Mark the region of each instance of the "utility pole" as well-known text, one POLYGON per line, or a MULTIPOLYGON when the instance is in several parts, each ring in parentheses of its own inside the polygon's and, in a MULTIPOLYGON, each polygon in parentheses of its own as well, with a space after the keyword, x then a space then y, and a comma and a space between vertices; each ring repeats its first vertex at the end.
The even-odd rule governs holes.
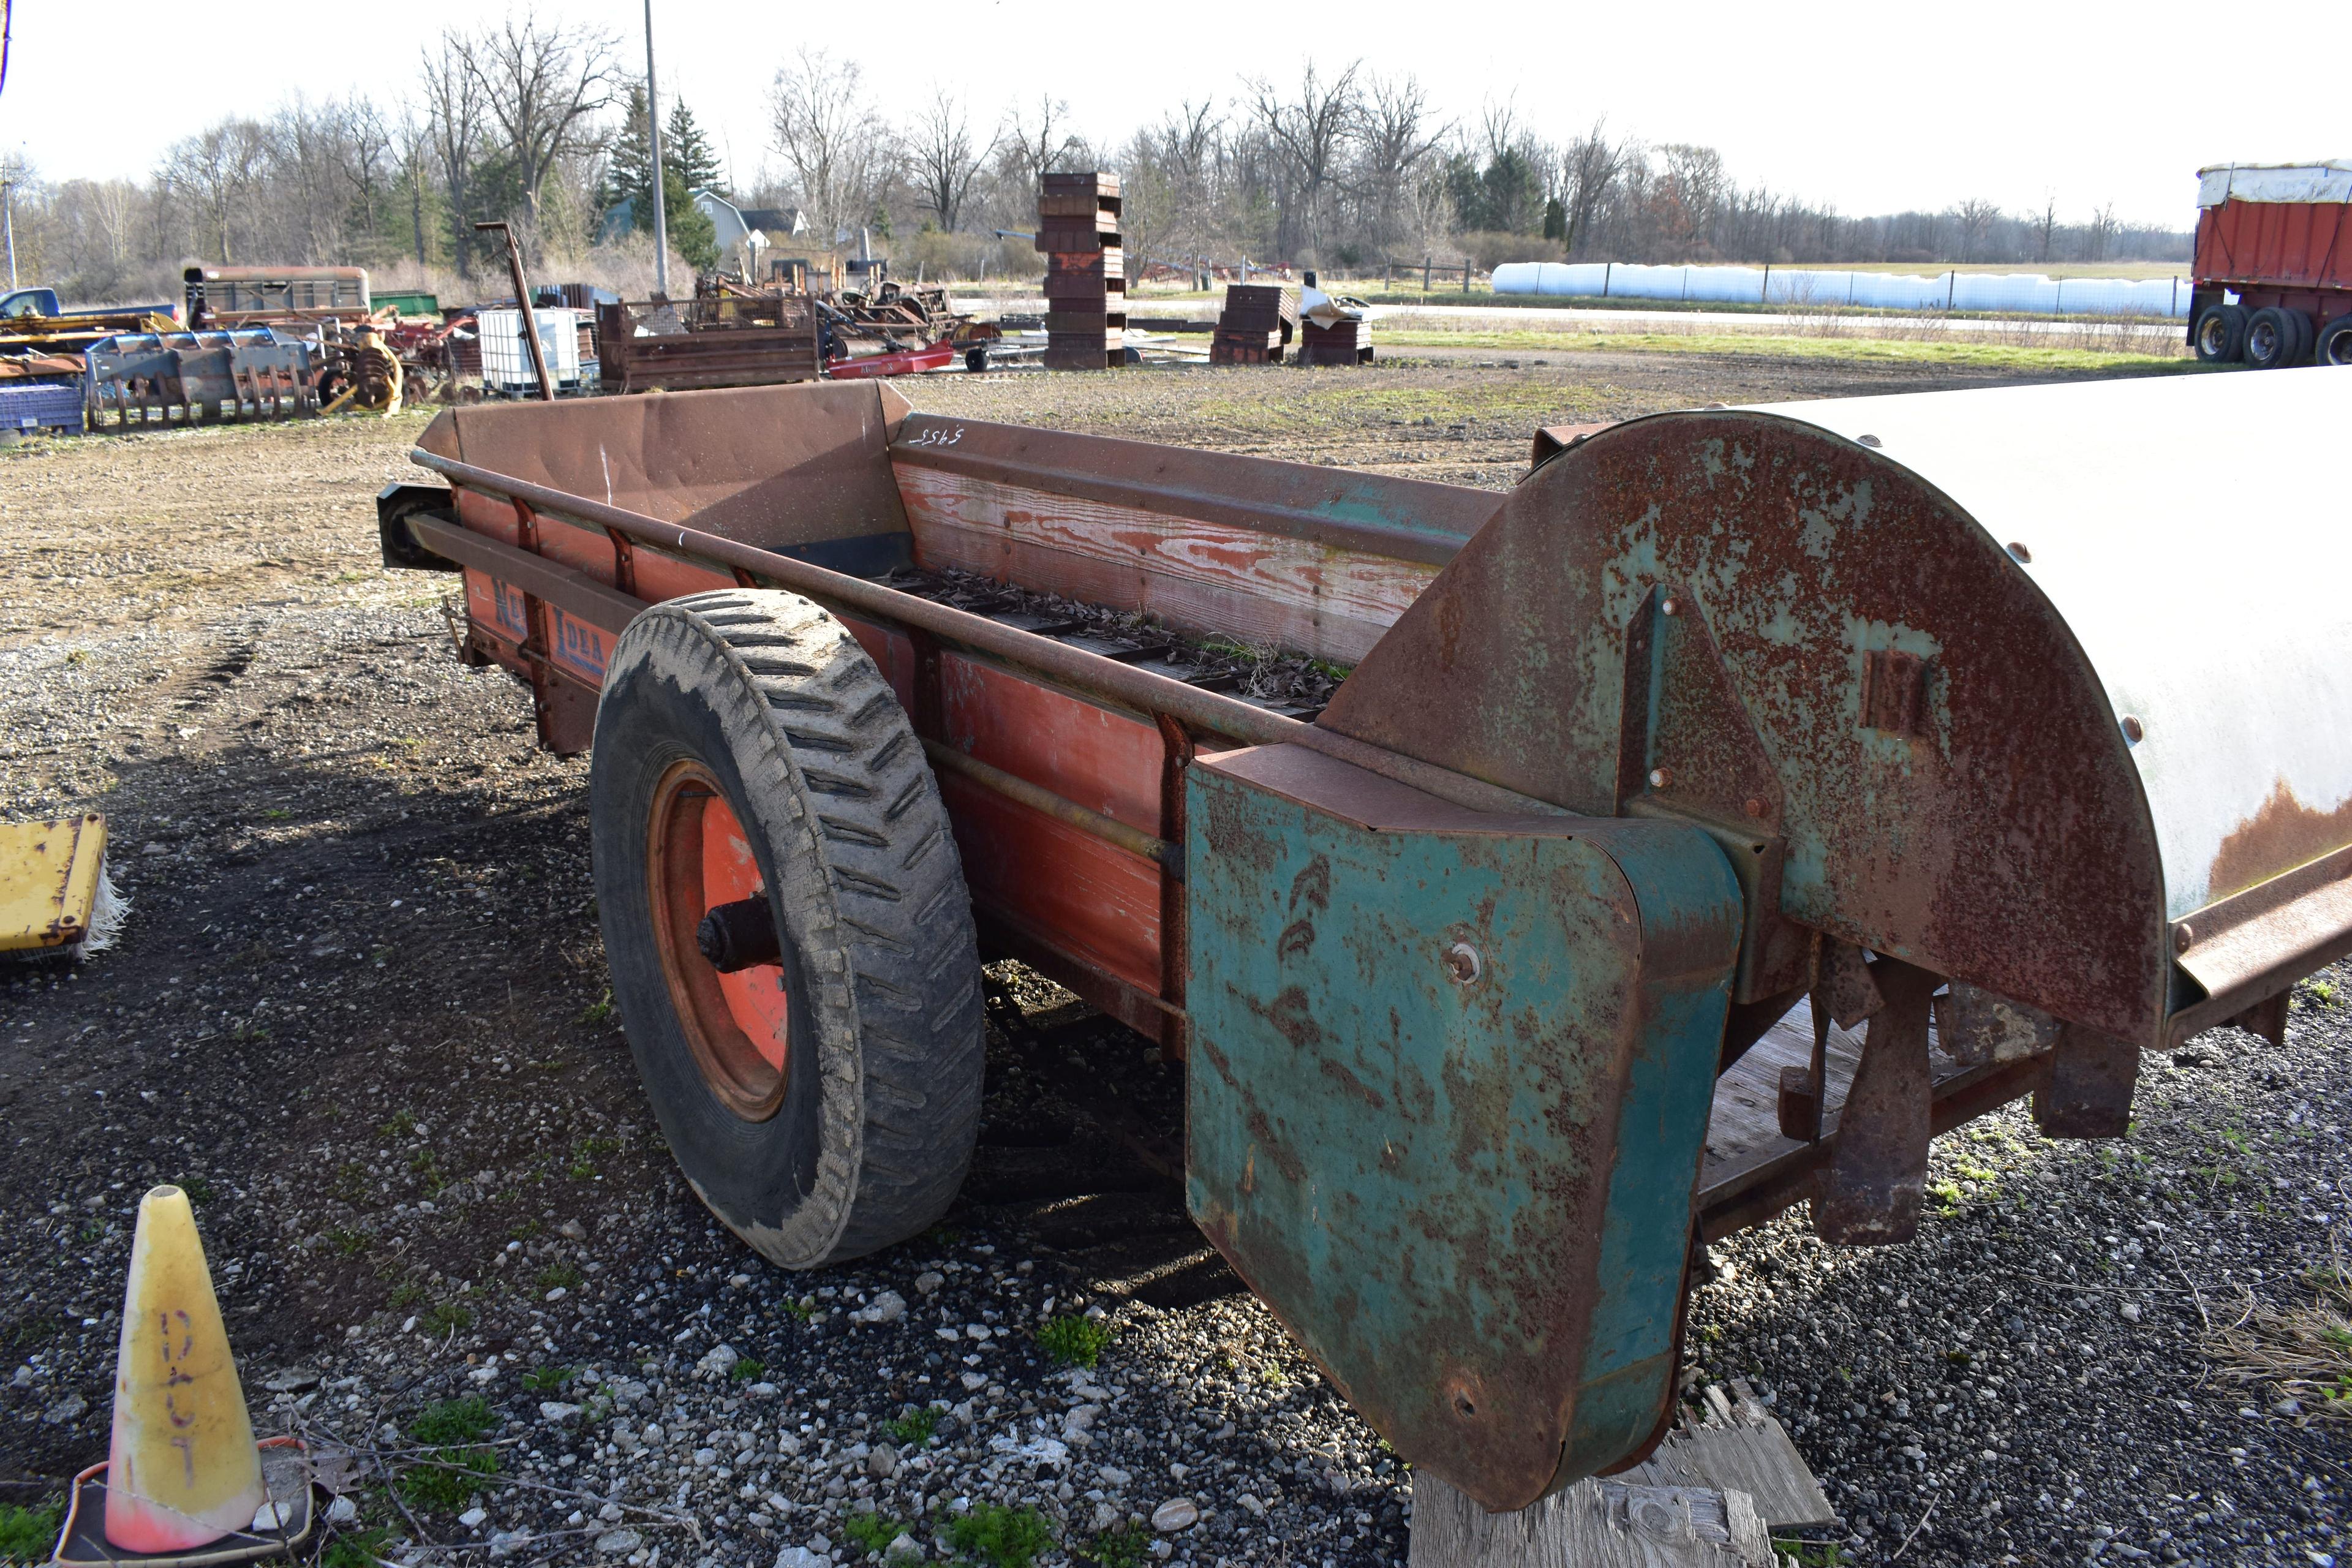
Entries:
POLYGON ((18 287, 17 266, 13 230, 13 193, 16 182, 5 177, 5 171, 0 171, 0 230, 5 230, 9 288, 13 290, 18 287))
POLYGON ((646 27, 647 68, 646 91, 649 139, 652 162, 651 182, 654 220, 656 291, 667 299, 668 291, 666 200, 657 87, 655 71, 652 0, 646 0, 646 27))

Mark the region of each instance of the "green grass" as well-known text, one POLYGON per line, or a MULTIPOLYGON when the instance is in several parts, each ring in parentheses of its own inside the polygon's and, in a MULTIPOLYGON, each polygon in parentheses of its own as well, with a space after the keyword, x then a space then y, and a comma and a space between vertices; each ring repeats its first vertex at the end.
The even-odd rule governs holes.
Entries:
POLYGON ((435 1447, 469 1444, 481 1438, 496 1426, 498 1419, 483 1397, 474 1395, 467 1398, 439 1401, 425 1407, 410 1424, 407 1434, 417 1444, 435 1447))
POLYGON ((1668 353, 1747 355, 2017 371, 2202 371, 2205 367, 2180 354, 2108 351, 1970 341, 1732 333, 1552 331, 1459 331, 1396 329, 1377 331, 1377 342, 1386 349, 1451 347, 1520 353, 1668 353))
POLYGON ((411 1113, 404 1110, 396 1112, 377 1127, 379 1134, 387 1138, 408 1135, 415 1132, 416 1124, 411 1113))
POLYGON ((62 1520, 62 1507, 52 1501, 29 1507, 0 1503, 0 1562, 15 1565, 47 1563, 62 1520))
POLYGON ((1811 1542, 1791 1538, 1774 1538, 1771 1542, 1775 1552, 1791 1557, 1803 1568, 1839 1568, 1847 1562, 1838 1542, 1811 1542))
POLYGON ((977 1504, 969 1513, 950 1519, 946 1529, 950 1542, 956 1550, 997 1568, 1025 1568, 1055 1543, 1052 1522, 1033 1506, 1016 1510, 1002 1504, 977 1504))
MULTIPOLYGON (((1374 374, 1350 378, 1328 378, 1317 382, 1312 398, 1299 398, 1297 384, 1278 379, 1254 382, 1253 394, 1203 398, 1194 417, 1230 435, 1259 434, 1303 437, 1320 432, 1361 431, 1369 427, 1428 421, 1443 428, 1473 419, 1500 421, 1528 426, 1602 417, 1625 395, 1606 384, 1485 379, 1475 385, 1435 386, 1394 384, 1389 376, 1374 374)), ((1530 334, 1458 334, 1440 331, 1409 336, 1471 347, 1487 346, 1481 338, 1530 334)), ((1382 334, 1378 341, 1384 345, 1400 341, 1398 334, 1382 334)), ((1562 333, 1554 347, 1568 348, 1570 336, 1562 333)))
POLYGON ((886 1422, 885 1428, 901 1447, 924 1447, 934 1441, 940 1418, 940 1412, 934 1408, 924 1407, 886 1422))
POLYGON ((326 1234, 326 1237, 333 1250, 340 1256, 347 1258, 356 1256, 368 1247, 368 1238, 363 1233, 346 1227, 332 1227, 326 1234))
POLYGON ((568 1289, 576 1288, 582 1284, 583 1277, 580 1270, 571 1264, 559 1262, 541 1268, 535 1279, 541 1290, 562 1288, 568 1289))
POLYGON ((597 1173, 595 1162, 601 1157, 617 1152, 620 1146, 618 1140, 603 1137, 593 1137, 583 1140, 576 1145, 572 1163, 569 1167, 569 1174, 575 1179, 585 1180, 593 1178, 597 1173))
POLYGON ((419 1330, 430 1337, 443 1337, 470 1327, 473 1321, 473 1315, 469 1310, 455 1301, 444 1301, 434 1306, 420 1317, 419 1330))
POLYGON ((585 1026, 601 1025, 610 1020, 614 1016, 614 1008, 612 991, 606 987, 598 1000, 587 1005, 578 1016, 577 1023, 585 1026))
POLYGON ((425 1407, 408 1425, 409 1438, 430 1450, 404 1472, 400 1481, 403 1493, 415 1504, 444 1512, 457 1512, 500 1470, 496 1450, 472 1446, 494 1428, 498 1419, 484 1398, 477 1396, 439 1402, 425 1407))
POLYGON ((1052 1320, 1035 1331, 1034 1341, 1047 1355, 1063 1365, 1093 1368, 1111 1338, 1111 1331, 1100 1321, 1075 1315, 1065 1315, 1052 1320))
POLYGON ((383 1528, 375 1528, 361 1532, 339 1536, 329 1544, 320 1559, 320 1568, 376 1568, 388 1546, 390 1531, 383 1528))
POLYGON ((1138 1568, 1142 1563, 1151 1533, 1148 1526, 1131 1523, 1098 1534, 1087 1544, 1076 1550, 1076 1555, 1102 1568, 1138 1568))
POLYGON ((177 1184, 187 1195, 193 1205, 203 1205, 211 1202, 216 1192, 210 1183, 200 1177, 186 1177, 177 1184))
POLYGON ((526 1390, 532 1393, 551 1394, 562 1388, 576 1374, 576 1368, 551 1365, 535 1367, 522 1377, 521 1384, 526 1390))
POLYGON ((744 1384, 755 1383, 762 1376, 766 1369, 764 1362, 750 1357, 741 1357, 733 1364, 730 1374, 733 1381, 744 1384))
POLYGON ((860 1553, 877 1553, 883 1552, 899 1534, 908 1532, 908 1527, 901 1521, 885 1514, 851 1511, 843 1516, 843 1531, 860 1553))

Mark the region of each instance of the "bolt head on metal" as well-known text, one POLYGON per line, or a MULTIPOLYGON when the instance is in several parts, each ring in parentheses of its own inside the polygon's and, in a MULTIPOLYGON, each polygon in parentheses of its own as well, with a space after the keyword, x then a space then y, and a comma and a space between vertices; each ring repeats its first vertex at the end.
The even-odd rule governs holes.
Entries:
POLYGON ((1663 599, 1660 606, 1662 614, 1670 616, 1678 615, 1681 607, 1678 599, 1671 595, 1663 599))
POLYGON ((2176 952, 2186 952, 2195 942, 2195 934, 2191 926, 2186 922, 2180 922, 2173 928, 2173 941, 2176 952))
POLYGON ((2137 744, 2144 737, 2145 728, 2141 720, 2136 715, 2126 714, 2121 717, 2120 725, 2127 742, 2137 744))
POLYGON ((2008 553, 2020 563, 2031 563, 2032 557, 2030 550, 2023 542, 2012 542, 2005 546, 2008 553))
POLYGON ((1651 787, 1663 790, 1672 786, 1673 775, 1671 769, 1664 767, 1652 769, 1648 775, 1648 782, 1651 787))
POLYGON ((1483 962, 1477 950, 1468 942, 1456 942, 1444 950, 1444 961, 1450 975, 1458 984, 1465 985, 1475 983, 1482 973, 1483 962))
POLYGON ((1881 449, 1884 444, 1881 438, 1872 434, 1863 434, 1856 437, 1857 443, 1871 449, 1881 449))
POLYGON ((1749 797, 1743 802, 1743 809, 1748 817, 1759 818, 1764 816, 1766 808, 1764 801, 1758 797, 1749 797))

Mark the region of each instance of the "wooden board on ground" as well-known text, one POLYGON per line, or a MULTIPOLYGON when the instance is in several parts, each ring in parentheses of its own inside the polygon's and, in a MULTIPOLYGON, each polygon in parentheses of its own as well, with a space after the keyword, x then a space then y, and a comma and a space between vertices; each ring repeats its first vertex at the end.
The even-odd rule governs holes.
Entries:
POLYGON ((1745 1494, 1702 1488, 1630 1485, 1620 1479, 1586 1479, 1515 1513, 1492 1514, 1434 1476, 1416 1472, 1408 1568, 1772 1568, 1774 1557, 1766 1527, 1745 1494))
POLYGON ((1770 1415, 1742 1380, 1734 1379, 1730 1394, 1713 1385, 1706 1391, 1706 1416, 1698 1424, 1678 1424, 1648 1461, 1613 1478, 1633 1484, 1664 1487, 1698 1487, 1744 1493, 1752 1500, 1760 1518, 1774 1531, 1814 1529, 1835 1523, 1835 1511, 1784 1428, 1770 1415))

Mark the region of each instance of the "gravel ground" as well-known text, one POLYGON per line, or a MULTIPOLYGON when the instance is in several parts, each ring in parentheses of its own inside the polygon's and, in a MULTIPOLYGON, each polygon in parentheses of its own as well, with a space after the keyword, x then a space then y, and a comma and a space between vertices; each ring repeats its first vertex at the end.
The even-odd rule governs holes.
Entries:
MULTIPOLYGON (((448 657, 440 579, 376 569, 371 501, 421 419, 36 445, 0 453, 0 811, 106 810, 133 917, 120 947, 71 969, 19 967, 0 997, 0 1502, 36 1506, 103 1451, 122 1269, 138 1194, 165 1179, 193 1192, 257 1422, 352 1454, 331 1561, 586 1563, 802 1568, 877 1548, 1009 1563, 1037 1529, 1046 1562, 1360 1564, 1402 1560, 1410 1481, 1192 1231, 1161 1168, 1181 1085, 1144 1045, 1017 968, 1001 968, 981 1152, 956 1210, 935 1233, 854 1267, 782 1277, 716 1229, 674 1174, 611 1018, 588 879, 583 764, 539 755, 520 689, 448 657), (1072 1074, 1110 1074, 1157 1137, 1100 1125, 1072 1074)), ((2113 1147, 2046 1144, 2006 1114, 1938 1143, 1948 1200, 1916 1246, 1876 1254, 1823 1252, 1790 1219, 1721 1246, 1693 1311, 1693 1384, 1742 1375, 1769 1394, 1848 1521, 1848 1560, 1967 1564, 2107 1558, 2304 1563, 2336 1552, 2348 1464, 2341 1423, 2229 1379, 2207 1347, 2253 1300, 2300 1303, 2344 1216, 2341 1079, 2352 1023, 2339 1001, 2305 990, 2284 1052, 2224 1031, 2148 1069, 2136 1136, 2113 1147)), ((1975 382, 1895 369, 1621 357, 1517 373, 1449 367, 1318 378, 1305 400, 1293 371, 927 380, 909 389, 926 407, 1499 483, 1516 476, 1530 425, 1687 404, 1975 382)))

